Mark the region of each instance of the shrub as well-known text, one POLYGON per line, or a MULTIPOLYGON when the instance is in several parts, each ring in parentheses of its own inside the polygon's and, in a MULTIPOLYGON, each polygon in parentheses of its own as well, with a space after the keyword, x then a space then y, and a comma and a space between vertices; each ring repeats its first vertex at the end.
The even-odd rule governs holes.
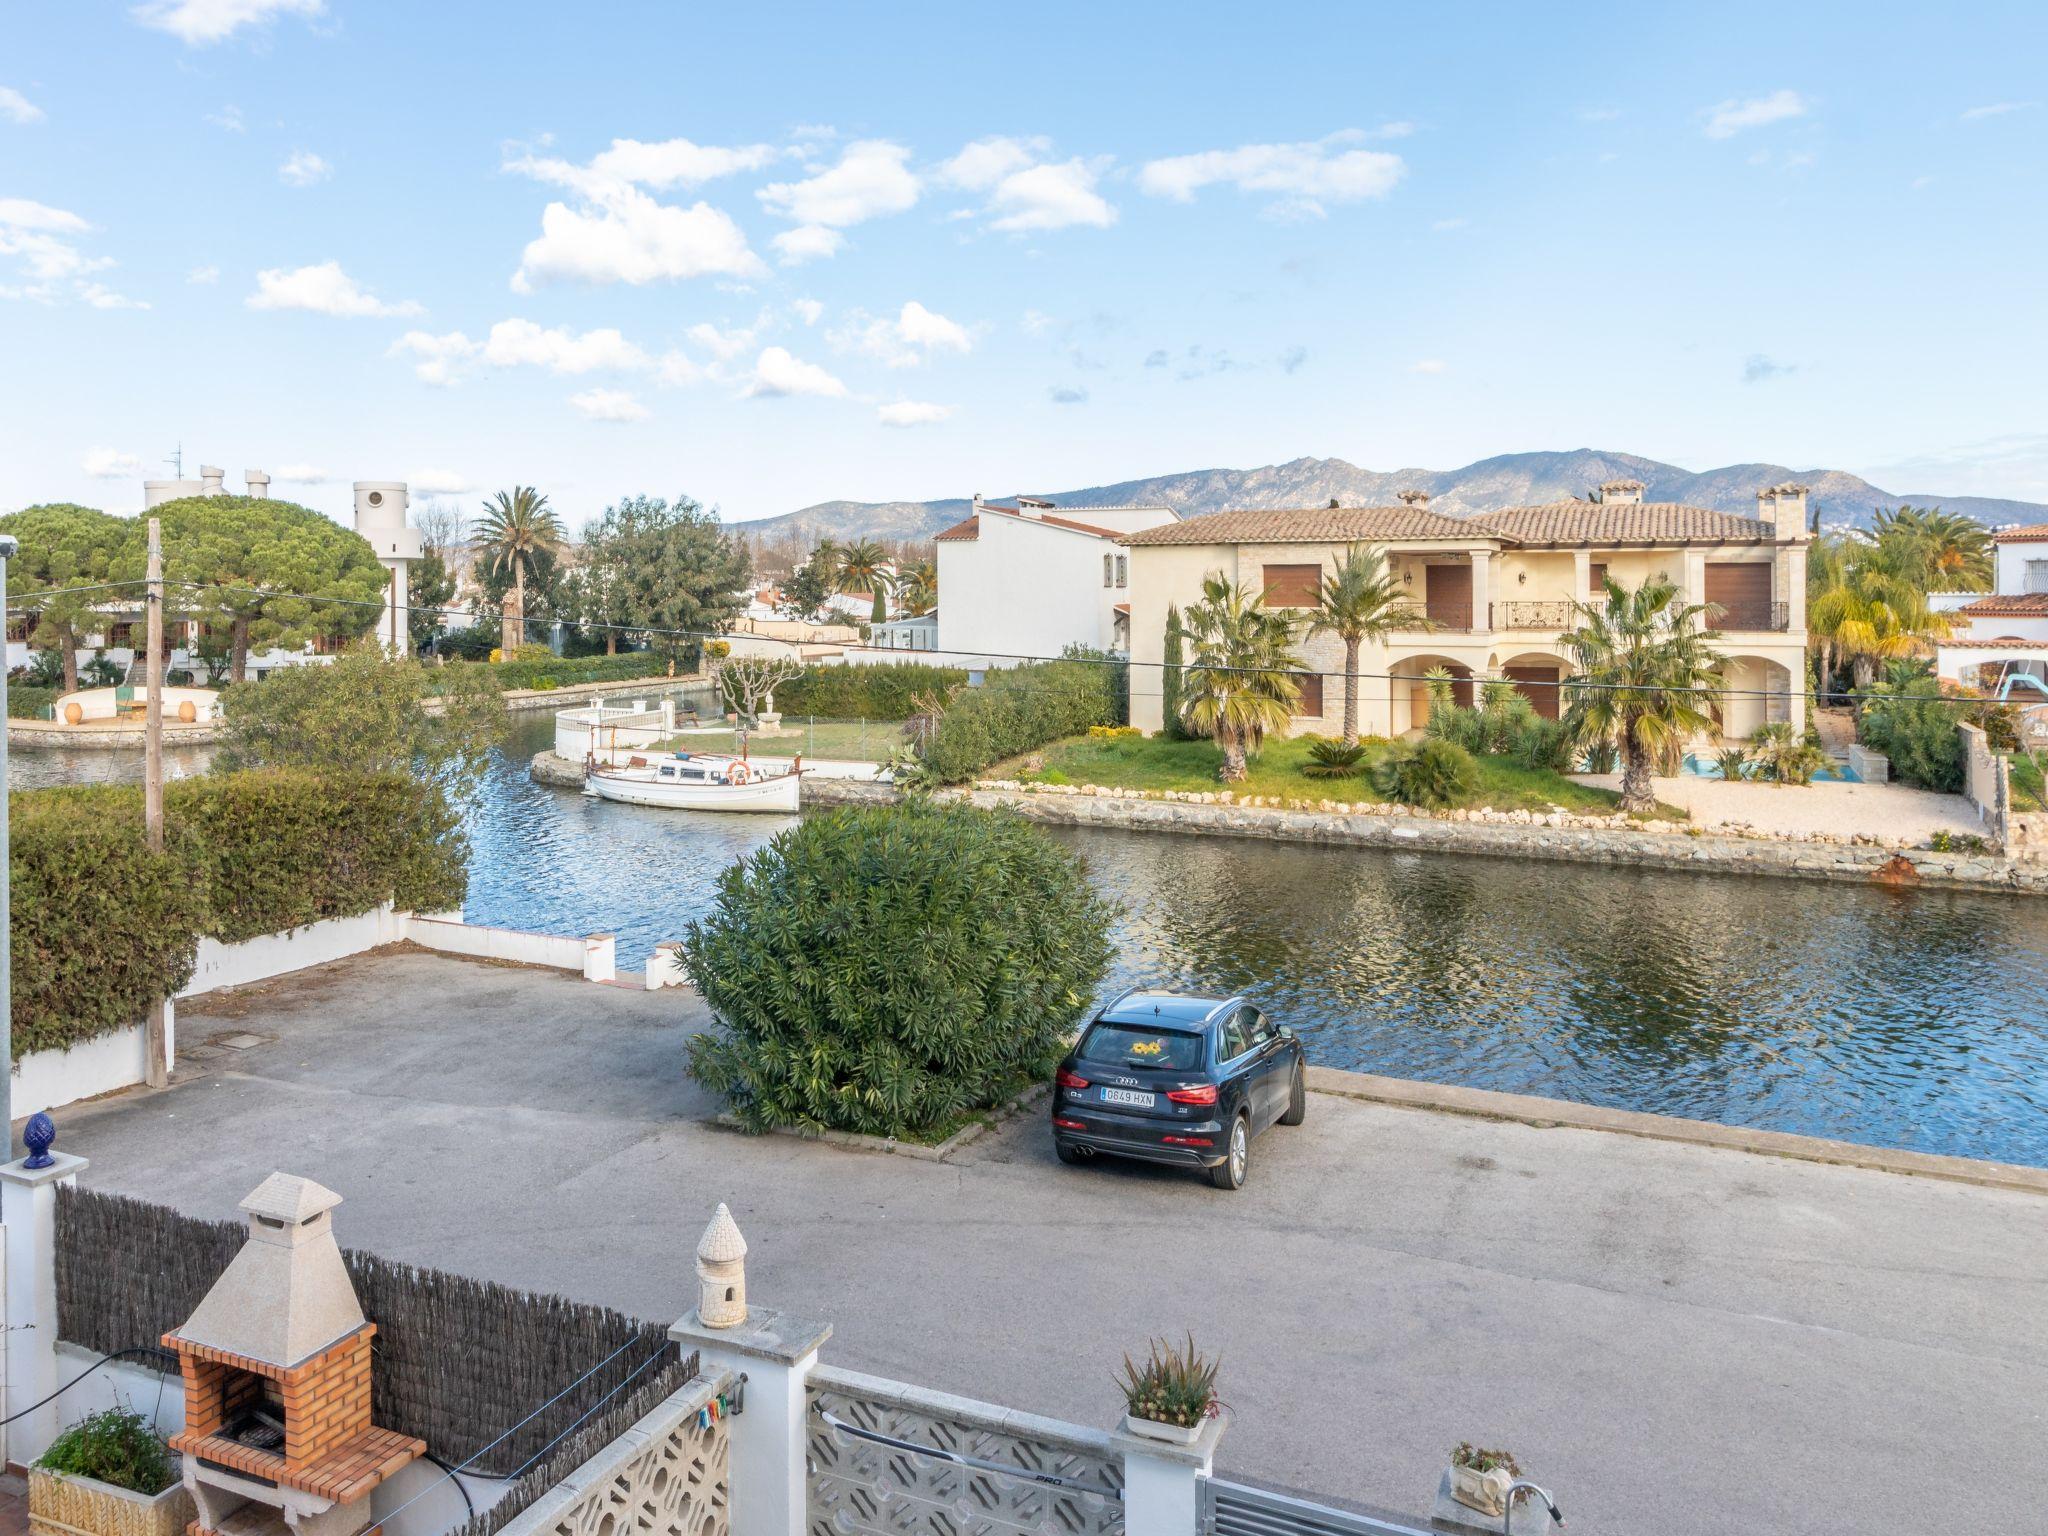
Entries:
POLYGON ((1144 734, 1137 727, 1126 725, 1098 725, 1089 727, 1087 735, 1092 740, 1140 739, 1144 734))
POLYGON ((1365 751, 1363 744, 1346 744, 1341 739, 1314 736, 1307 739, 1307 748, 1311 761, 1302 768, 1303 776, 1320 779, 1337 779, 1355 776, 1363 772, 1362 761, 1365 751))
POLYGON ((1888 757, 1893 779, 1939 792, 1955 792, 1962 787, 1964 769, 1961 739, 1957 728, 1957 705, 1940 697, 1938 684, 1931 679, 1920 679, 1897 692, 1872 698, 1859 719, 1859 734, 1864 744, 1888 757))
POLYGON ((894 664, 811 666, 776 690, 778 704, 785 715, 810 715, 836 719, 905 720, 917 711, 921 696, 932 694, 942 697, 968 680, 964 669, 916 663, 894 664))
MULTIPOLYGON (((488 663, 493 679, 503 689, 550 689, 587 683, 636 679, 664 675, 667 667, 666 658, 656 653, 643 651, 577 659, 557 657, 545 647, 527 645, 516 660, 488 663)), ((440 678, 438 692, 452 680, 440 678)))
POLYGON ((991 673, 984 685, 956 693, 934 726, 921 756, 925 775, 938 783, 957 783, 974 777, 990 764, 1085 731, 1094 725, 1124 723, 1118 707, 1125 667, 1080 660, 1060 660, 991 673))
POLYGON ((1132 1417, 1191 1429, 1200 1424, 1212 1411, 1217 1400, 1216 1385, 1219 1362, 1201 1357, 1190 1334, 1183 1350, 1156 1338, 1150 1342, 1148 1359, 1140 1366, 1126 1353, 1117 1383, 1125 1395, 1127 1410, 1132 1417))
POLYGON ((1470 753, 1479 753, 1487 750, 1487 722, 1479 710, 1448 702, 1448 686, 1445 687, 1446 702, 1440 706, 1433 700, 1436 689, 1432 688, 1432 705, 1424 728, 1426 738, 1450 743, 1470 753))
POLYGON ((57 698, 61 696, 62 688, 25 685, 10 681, 7 686, 7 717, 15 719, 32 719, 49 718, 57 698))
POLYGON ((178 1481, 179 1473, 162 1438, 141 1414, 112 1406, 88 1416, 59 1434, 36 1464, 48 1470, 91 1479, 152 1497, 178 1481))
POLYGON ((1757 776, 1776 784, 1807 785, 1829 761, 1827 754, 1820 748, 1795 735, 1789 721, 1761 725, 1753 735, 1746 756, 1757 771, 1757 776))
POLYGON ((189 981, 200 936, 233 942, 326 918, 354 915, 389 901, 412 910, 437 911, 459 906, 465 892, 467 849, 454 812, 437 789, 406 777, 293 768, 177 779, 166 787, 165 850, 149 851, 143 834, 141 790, 133 786, 70 787, 18 793, 11 802, 13 1044, 16 1055, 73 1044, 137 1023, 155 997, 169 995, 189 981))
POLYGON ((690 925, 683 939, 684 964, 718 1023, 690 1041, 690 1073, 728 1100, 748 1127, 828 1128, 886 1136, 927 1134, 1051 1071, 1108 966, 1110 909, 1093 894, 1080 861, 1016 814, 915 799, 895 807, 847 809, 807 818, 723 874, 713 912, 690 925))
POLYGON ((500 629, 496 623, 485 619, 449 633, 439 640, 438 649, 441 654, 469 661, 487 661, 498 648, 500 629))
POLYGON ((1724 746, 1715 753, 1715 762, 1724 781, 1734 782, 1748 778, 1749 750, 1740 746, 1724 746))
POLYGON ((1403 803, 1429 808, 1450 806, 1472 794, 1477 784, 1477 766, 1470 752, 1447 740, 1426 738, 1419 743, 1398 747, 1375 765, 1371 778, 1380 793, 1403 803))

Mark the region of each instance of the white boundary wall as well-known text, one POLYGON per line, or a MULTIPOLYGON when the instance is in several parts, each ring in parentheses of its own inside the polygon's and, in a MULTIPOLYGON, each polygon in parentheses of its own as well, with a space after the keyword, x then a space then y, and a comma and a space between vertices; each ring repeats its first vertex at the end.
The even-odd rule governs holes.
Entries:
MULTIPOLYGON (((446 953, 568 970, 590 981, 616 980, 616 944, 612 934, 568 937, 466 925, 458 913, 418 914, 396 911, 388 903, 368 912, 232 944, 200 940, 193 978, 176 997, 189 998, 226 988, 259 982, 405 940, 446 953)), ((14 1063, 11 1103, 16 1118, 73 1104, 146 1081, 145 1025, 139 1023, 71 1046, 26 1054, 14 1063)), ((176 1058, 175 1000, 166 1006, 166 1047, 172 1063, 176 1058)))

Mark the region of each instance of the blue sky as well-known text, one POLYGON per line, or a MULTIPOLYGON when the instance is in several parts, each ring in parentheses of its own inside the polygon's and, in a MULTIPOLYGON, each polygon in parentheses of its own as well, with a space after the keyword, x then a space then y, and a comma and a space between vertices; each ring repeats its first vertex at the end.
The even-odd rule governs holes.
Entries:
POLYGON ((1892 489, 2048 498, 2048 6, 1999 6, 911 6, 392 4, 374 0, 49 1, 0 11, 0 343, 10 363, 0 423, 0 507, 62 497, 128 510, 167 456, 271 471, 274 492, 342 511, 349 480, 402 477, 469 502, 503 483, 538 483, 576 521, 620 494, 687 492, 745 518, 838 496, 875 500, 1074 486, 1171 471, 1333 454, 1375 468, 1448 467, 1494 452, 1596 445, 1700 467, 1755 459, 1853 469, 1892 489))

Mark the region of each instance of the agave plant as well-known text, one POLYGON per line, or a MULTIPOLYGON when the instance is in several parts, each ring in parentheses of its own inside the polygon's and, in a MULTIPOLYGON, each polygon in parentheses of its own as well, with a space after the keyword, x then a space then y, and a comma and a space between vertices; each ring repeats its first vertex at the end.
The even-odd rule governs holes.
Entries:
POLYGON ((1189 1429, 1197 1426, 1214 1411, 1217 1401, 1215 1387, 1220 1361, 1201 1357, 1190 1334, 1183 1349, 1156 1338, 1150 1342, 1148 1358, 1139 1365, 1127 1353, 1117 1383, 1124 1394, 1130 1416, 1189 1429))

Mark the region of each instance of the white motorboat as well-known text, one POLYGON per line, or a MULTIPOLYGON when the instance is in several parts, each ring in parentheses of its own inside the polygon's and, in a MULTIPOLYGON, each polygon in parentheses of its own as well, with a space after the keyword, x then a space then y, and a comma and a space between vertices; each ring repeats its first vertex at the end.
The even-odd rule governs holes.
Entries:
POLYGON ((623 766, 607 766, 586 758, 584 794, 597 798, 636 805, 735 812, 795 812, 799 809, 801 758, 785 763, 767 764, 729 755, 685 752, 658 756, 630 756, 623 766))

